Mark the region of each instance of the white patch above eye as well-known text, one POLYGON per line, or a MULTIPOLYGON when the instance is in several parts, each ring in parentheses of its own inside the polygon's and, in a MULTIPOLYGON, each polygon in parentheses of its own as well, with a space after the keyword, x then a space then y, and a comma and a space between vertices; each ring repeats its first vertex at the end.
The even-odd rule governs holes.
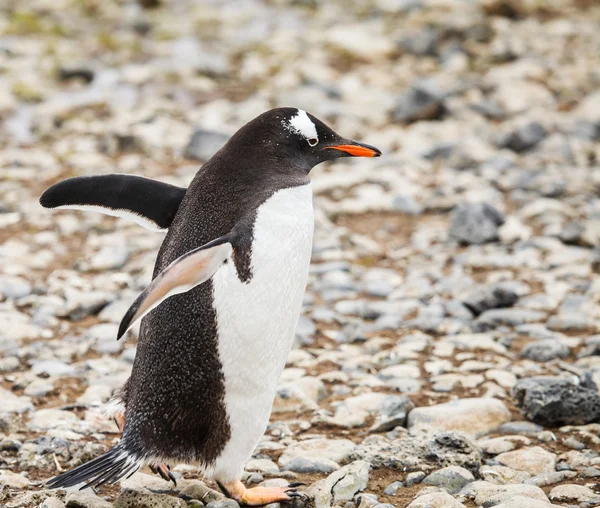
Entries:
MULTIPOLYGON (((298 113, 290 118, 289 122, 284 123, 288 129, 295 132, 308 140, 316 139, 318 143, 318 136, 315 124, 310 119, 306 112, 303 110, 297 109, 298 113)), ((317 143, 312 144, 309 142, 313 146, 317 143)))

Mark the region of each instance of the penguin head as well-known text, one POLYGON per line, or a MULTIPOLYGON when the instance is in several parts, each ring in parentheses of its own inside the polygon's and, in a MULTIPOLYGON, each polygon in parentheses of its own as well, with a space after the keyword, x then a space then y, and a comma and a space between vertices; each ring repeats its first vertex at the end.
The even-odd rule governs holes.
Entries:
POLYGON ((372 146, 341 137, 323 122, 301 109, 286 107, 269 110, 244 126, 231 138, 240 138, 248 152, 270 159, 276 159, 279 165, 292 169, 296 169, 308 173, 313 167, 322 162, 344 157, 380 157, 381 151, 372 146))

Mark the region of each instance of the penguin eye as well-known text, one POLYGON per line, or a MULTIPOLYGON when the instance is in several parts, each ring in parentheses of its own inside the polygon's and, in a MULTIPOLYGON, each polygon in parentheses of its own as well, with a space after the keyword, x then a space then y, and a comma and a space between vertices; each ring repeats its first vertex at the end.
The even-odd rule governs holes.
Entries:
POLYGON ((307 140, 309 145, 312 147, 318 144, 318 138, 314 137, 312 138, 310 138, 307 140))

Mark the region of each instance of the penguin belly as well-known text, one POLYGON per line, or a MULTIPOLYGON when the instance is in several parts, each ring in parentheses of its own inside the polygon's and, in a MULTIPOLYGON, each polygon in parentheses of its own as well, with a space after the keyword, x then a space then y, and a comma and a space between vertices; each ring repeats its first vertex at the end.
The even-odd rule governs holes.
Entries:
POLYGON ((306 185, 278 190, 258 208, 254 225, 251 258, 252 277, 248 283, 240 281, 231 258, 213 276, 213 304, 216 312, 218 336, 218 353, 224 377, 225 394, 224 402, 231 432, 230 439, 206 475, 224 482, 239 480, 246 463, 266 429, 270 415, 278 381, 292 345, 306 287, 311 254, 314 223, 311 185, 306 185))

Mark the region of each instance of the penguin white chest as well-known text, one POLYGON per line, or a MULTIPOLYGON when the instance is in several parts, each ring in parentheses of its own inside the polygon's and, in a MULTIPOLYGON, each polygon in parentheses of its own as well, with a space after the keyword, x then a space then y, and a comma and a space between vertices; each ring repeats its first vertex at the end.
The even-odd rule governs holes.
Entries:
POLYGON ((232 436, 214 469, 221 476, 238 474, 264 431, 269 417, 277 383, 293 341, 305 291, 311 254, 314 223, 311 185, 307 185, 279 190, 259 207, 254 225, 251 258, 252 277, 249 283, 240 282, 233 263, 230 259, 213 276, 214 302, 217 318, 219 356, 225 383, 225 403, 232 436))

